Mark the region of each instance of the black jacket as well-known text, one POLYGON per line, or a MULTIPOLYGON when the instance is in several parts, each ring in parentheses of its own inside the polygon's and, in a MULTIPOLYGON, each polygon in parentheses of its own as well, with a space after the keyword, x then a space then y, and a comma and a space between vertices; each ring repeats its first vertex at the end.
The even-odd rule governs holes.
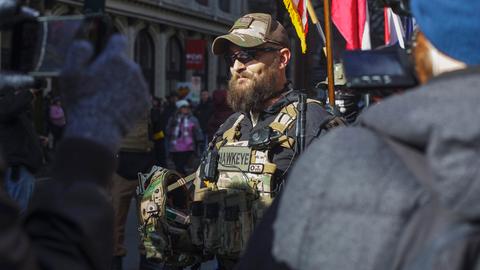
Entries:
POLYGON ((106 187, 114 169, 114 155, 108 150, 92 142, 79 139, 67 139, 58 146, 54 172, 54 179, 39 182, 31 203, 32 207, 24 219, 20 218, 18 209, 0 186, 0 269, 17 270, 52 270, 56 269, 83 270, 89 269, 102 270, 109 270, 110 266, 113 242, 113 212, 108 198, 106 194, 106 187))
POLYGON ((33 124, 28 114, 33 99, 33 95, 30 91, 22 90, 17 91, 12 89, 5 89, 0 92, 0 145, 2 146, 6 161, 10 165, 25 165, 30 171, 34 173, 41 167, 43 159, 42 151, 38 137, 34 129, 33 124))
MULTIPOLYGON (((260 113, 258 121, 255 127, 253 127, 249 113, 238 112, 231 115, 219 129, 216 133, 221 139, 221 134, 232 127, 234 123, 238 118, 240 114, 246 115, 240 123, 241 129, 240 131, 241 135, 239 139, 241 141, 248 141, 252 133, 265 127, 271 124, 281 109, 289 104, 297 101, 298 92, 290 91, 277 101, 277 102, 260 113)), ((316 103, 308 103, 306 113, 305 146, 309 145, 322 131, 322 124, 324 124, 326 120, 331 118, 331 115, 320 105, 316 103)), ((275 178, 277 183, 285 178, 288 170, 291 166, 296 158, 295 153, 295 149, 288 149, 278 145, 269 151, 272 156, 272 161, 277 167, 275 174, 275 178)), ((287 132, 288 137, 295 138, 296 124, 295 122, 287 132)))
POLYGON ((210 98, 207 102, 201 102, 197 107, 194 112, 194 114, 197 118, 199 122, 201 128, 203 132, 206 132, 207 130, 209 120, 212 115, 213 111, 213 104, 211 100, 210 98))

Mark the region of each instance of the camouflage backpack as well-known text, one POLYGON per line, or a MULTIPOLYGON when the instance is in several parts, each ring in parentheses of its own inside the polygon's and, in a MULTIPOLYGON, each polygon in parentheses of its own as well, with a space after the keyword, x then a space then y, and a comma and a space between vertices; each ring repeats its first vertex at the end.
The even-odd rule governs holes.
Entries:
POLYGON ((145 174, 139 174, 139 186, 137 192, 139 199, 140 232, 141 240, 144 245, 147 259, 155 261, 159 261, 169 265, 182 267, 194 264, 201 261, 201 251, 192 245, 188 229, 190 225, 189 209, 191 198, 190 192, 185 185, 185 180, 175 172, 157 166, 153 166, 150 172, 145 174))

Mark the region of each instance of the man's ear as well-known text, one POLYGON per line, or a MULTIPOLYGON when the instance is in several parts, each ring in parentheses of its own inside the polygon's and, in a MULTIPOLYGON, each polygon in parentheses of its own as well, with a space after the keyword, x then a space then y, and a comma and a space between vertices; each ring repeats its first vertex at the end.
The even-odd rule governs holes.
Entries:
POLYGON ((290 50, 287 48, 284 48, 280 49, 280 68, 281 68, 285 69, 287 66, 290 60, 291 54, 290 50))

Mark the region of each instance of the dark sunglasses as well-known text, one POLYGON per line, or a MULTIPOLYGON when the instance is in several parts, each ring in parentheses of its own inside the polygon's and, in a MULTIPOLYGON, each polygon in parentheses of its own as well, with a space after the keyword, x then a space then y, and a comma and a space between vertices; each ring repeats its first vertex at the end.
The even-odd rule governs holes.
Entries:
POLYGON ((226 53, 224 56, 226 62, 228 66, 232 67, 236 60, 244 64, 247 63, 252 60, 256 57, 257 52, 266 52, 277 51, 281 49, 279 48, 265 47, 266 48, 262 48, 246 49, 240 50, 233 53, 226 53))

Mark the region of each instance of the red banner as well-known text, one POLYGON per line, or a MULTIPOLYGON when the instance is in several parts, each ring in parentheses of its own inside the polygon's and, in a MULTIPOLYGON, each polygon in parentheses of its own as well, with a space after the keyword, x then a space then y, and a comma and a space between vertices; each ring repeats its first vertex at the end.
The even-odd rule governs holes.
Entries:
POLYGON ((186 68, 189 69, 198 70, 202 70, 204 69, 205 59, 205 53, 206 41, 204 40, 186 40, 186 68))
POLYGON ((332 20, 346 41, 346 49, 350 50, 357 49, 371 49, 368 15, 368 4, 367 0, 333 0, 331 8, 332 20))

